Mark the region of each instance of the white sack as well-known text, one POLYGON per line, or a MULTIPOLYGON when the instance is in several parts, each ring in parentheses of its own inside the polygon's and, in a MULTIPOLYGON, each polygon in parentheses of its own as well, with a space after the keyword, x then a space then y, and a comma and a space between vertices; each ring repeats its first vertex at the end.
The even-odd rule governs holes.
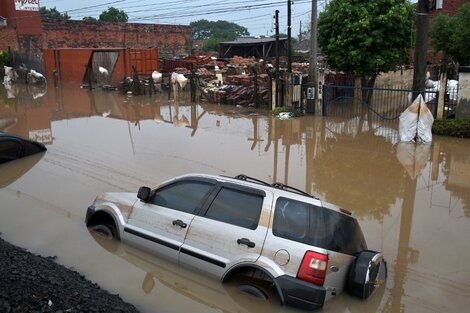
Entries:
POLYGON ((426 105, 425 105, 423 101, 421 104, 419 117, 418 122, 418 136, 417 141, 421 143, 428 143, 432 142, 432 127, 434 120, 434 118, 432 114, 426 105))
POLYGON ((448 80, 447 83, 447 91, 449 95, 450 99, 455 101, 457 100, 458 90, 458 81, 456 80, 448 80))
POLYGON ((5 77, 4 78, 4 82, 11 83, 9 82, 14 82, 18 79, 18 75, 14 69, 12 67, 4 66, 5 77))
POLYGON ((30 73, 33 77, 37 79, 41 79, 45 77, 40 73, 32 69, 30 72, 30 73))
POLYGON ((182 74, 177 74, 177 78, 176 79, 180 87, 183 89, 186 85, 188 81, 188 79, 182 74))
MULTIPOLYGON (((418 120, 418 115, 419 103, 416 99, 405 111, 400 114, 399 121, 399 129, 400 141, 407 142, 412 141, 416 137, 416 133, 418 120)), ((422 98, 421 94, 417 99, 420 97, 422 98)))
POLYGON ((175 89, 177 82, 181 89, 182 89, 186 86, 188 79, 182 74, 180 74, 173 72, 171 76, 171 82, 175 89))
POLYGON ((157 71, 153 71, 152 74, 152 78, 154 81, 155 82, 160 82, 162 78, 162 73, 161 73, 157 71))
POLYGON ((100 73, 104 76, 108 76, 108 74, 109 74, 107 69, 103 67, 99 66, 98 70, 99 70, 100 73))
POLYGON ((409 142, 415 139, 421 143, 427 143, 432 141, 432 125, 434 121, 434 117, 430 111, 427 107, 422 96, 420 94, 413 102, 400 116, 399 121, 399 125, 400 141, 409 142), (419 117, 417 116, 419 111, 419 117))

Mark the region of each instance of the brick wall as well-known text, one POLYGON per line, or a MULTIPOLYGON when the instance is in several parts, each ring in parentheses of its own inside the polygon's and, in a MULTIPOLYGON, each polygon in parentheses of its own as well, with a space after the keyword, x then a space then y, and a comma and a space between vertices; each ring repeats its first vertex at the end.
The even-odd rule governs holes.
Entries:
POLYGON ((27 35, 18 35, 17 38, 19 49, 17 49, 21 52, 30 52, 36 54, 42 54, 42 49, 43 43, 42 38, 41 36, 27 35))
POLYGON ((18 50, 19 46, 18 42, 17 37, 16 31, 14 27, 6 26, 7 27, 3 26, 4 27, 0 27, 0 51, 8 51, 9 46, 11 50, 18 50))
POLYGON ((191 28, 188 26, 149 24, 113 23, 102 22, 92 23, 80 21, 42 20, 43 36, 43 48, 145 48, 154 47, 158 48, 160 56, 167 57, 173 56, 184 53, 189 41, 191 37, 191 28))
POLYGON ((455 15, 455 14, 462 5, 466 3, 470 3, 470 0, 444 0, 443 3, 443 7, 440 13, 452 16, 455 15))

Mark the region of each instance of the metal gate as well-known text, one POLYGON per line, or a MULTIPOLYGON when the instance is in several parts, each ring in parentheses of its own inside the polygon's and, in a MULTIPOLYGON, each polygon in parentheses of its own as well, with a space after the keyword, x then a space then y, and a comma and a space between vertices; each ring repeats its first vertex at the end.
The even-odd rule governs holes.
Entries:
MULTIPOLYGON (((366 112, 371 114, 374 119, 389 121, 397 120, 402 112, 411 104, 412 91, 408 89, 378 88, 366 88, 350 86, 328 85, 323 85, 323 116, 332 116, 350 118, 361 116, 366 112), (364 92, 372 92, 372 96, 369 103, 363 100, 362 96, 364 92)), ((438 91, 425 91, 424 96, 427 105, 435 118, 437 113, 438 91)))

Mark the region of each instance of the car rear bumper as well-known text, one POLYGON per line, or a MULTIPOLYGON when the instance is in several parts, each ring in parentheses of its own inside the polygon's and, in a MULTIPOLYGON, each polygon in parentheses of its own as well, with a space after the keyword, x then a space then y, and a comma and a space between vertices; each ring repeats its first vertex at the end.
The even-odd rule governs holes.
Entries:
POLYGON ((324 303, 326 294, 326 290, 324 287, 315 285, 287 275, 283 275, 275 278, 275 284, 279 287, 282 294, 281 297, 282 304, 298 307, 303 309, 312 310, 322 308, 324 303))

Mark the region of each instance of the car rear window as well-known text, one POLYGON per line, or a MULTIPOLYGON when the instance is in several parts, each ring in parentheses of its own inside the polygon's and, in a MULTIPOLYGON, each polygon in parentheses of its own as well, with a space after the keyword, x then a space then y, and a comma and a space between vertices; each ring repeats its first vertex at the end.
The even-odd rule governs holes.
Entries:
POLYGON ((333 210, 303 202, 280 197, 277 201, 274 215, 273 234, 276 236, 315 246, 337 252, 353 255, 365 249, 366 249, 365 241, 361 230, 356 219, 333 210))

